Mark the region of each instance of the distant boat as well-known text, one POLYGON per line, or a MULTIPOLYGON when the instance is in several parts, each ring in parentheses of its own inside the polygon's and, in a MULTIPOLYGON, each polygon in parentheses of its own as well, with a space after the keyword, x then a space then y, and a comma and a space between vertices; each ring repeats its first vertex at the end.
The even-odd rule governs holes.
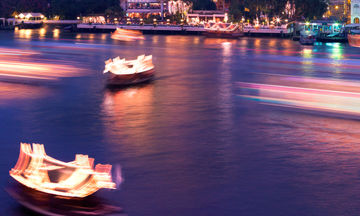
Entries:
POLYGON ((356 47, 360 47, 360 30, 351 30, 349 35, 348 33, 348 41, 350 46, 356 47))
POLYGON ((119 57, 113 58, 115 59, 110 59, 105 62, 105 68, 104 73, 107 78, 107 84, 112 86, 113 85, 129 85, 141 83, 151 80, 154 76, 155 67, 152 62, 152 55, 147 56, 141 55, 136 58, 138 59, 128 61, 124 59, 120 59, 119 57))
POLYGON ((314 44, 316 40, 316 34, 314 32, 310 31, 301 31, 300 36, 300 41, 299 39, 300 44, 305 45, 314 45, 314 44))
POLYGON ((237 24, 227 23, 206 23, 204 28, 205 30, 204 35, 206 35, 208 37, 227 38, 237 38, 243 36, 244 34, 243 30, 241 26, 237 24))
POLYGON ((144 40, 145 39, 142 33, 142 32, 134 30, 130 30, 117 28, 115 32, 111 34, 111 38, 115 40, 128 41, 144 40))
POLYGON ((45 193, 63 197, 67 197, 82 198, 90 195, 102 188, 115 189, 117 185, 112 181, 111 172, 112 165, 97 164, 93 170, 94 159, 88 157, 88 155, 77 154, 74 161, 66 163, 55 159, 47 155, 46 155, 44 147, 42 144, 33 144, 31 149, 31 144, 21 143, 20 149, 20 153, 17 164, 10 170, 10 176, 23 185, 35 190, 45 193))

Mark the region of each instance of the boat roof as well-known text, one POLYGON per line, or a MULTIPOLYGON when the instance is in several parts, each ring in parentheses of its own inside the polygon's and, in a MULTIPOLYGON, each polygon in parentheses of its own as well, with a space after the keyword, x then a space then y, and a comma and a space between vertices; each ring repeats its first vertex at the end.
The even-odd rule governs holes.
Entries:
POLYGON ((23 14, 24 16, 35 17, 40 17, 45 16, 41 13, 27 12, 25 13, 21 13, 18 15, 23 14))
POLYGON ((352 23, 354 24, 349 24, 344 27, 351 27, 349 28, 354 27, 360 27, 360 24, 358 24, 352 23))

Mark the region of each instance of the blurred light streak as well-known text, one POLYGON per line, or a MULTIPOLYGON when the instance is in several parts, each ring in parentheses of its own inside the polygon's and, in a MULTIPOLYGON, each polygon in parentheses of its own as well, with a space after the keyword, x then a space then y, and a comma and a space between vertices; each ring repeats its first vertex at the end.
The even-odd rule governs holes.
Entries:
POLYGON ((50 60, 45 57, 40 57, 41 53, 35 52, 31 52, 14 49, 0 48, 0 78, 9 77, 41 79, 55 80, 61 77, 68 77, 81 74, 83 70, 72 65, 75 63, 61 60, 50 60))
POLYGON ((10 170, 10 176, 22 184, 30 188, 46 193, 67 197, 80 197, 80 198, 88 196, 103 188, 116 189, 116 184, 112 182, 111 171, 111 165, 107 165, 97 164, 93 170, 94 159, 88 157, 88 155, 77 154, 74 161, 67 163, 60 161, 46 155, 44 147, 42 144, 32 144, 32 149, 30 144, 25 143, 21 143, 19 157, 15 167, 10 170))
POLYGON ((266 104, 276 106, 288 107, 300 109, 335 113, 338 114, 344 114, 354 116, 360 116, 360 83, 356 82, 336 80, 332 80, 295 77, 288 77, 284 76, 285 79, 274 79, 279 84, 266 84, 243 82, 238 82, 239 86, 242 90, 240 97, 257 101, 266 104))

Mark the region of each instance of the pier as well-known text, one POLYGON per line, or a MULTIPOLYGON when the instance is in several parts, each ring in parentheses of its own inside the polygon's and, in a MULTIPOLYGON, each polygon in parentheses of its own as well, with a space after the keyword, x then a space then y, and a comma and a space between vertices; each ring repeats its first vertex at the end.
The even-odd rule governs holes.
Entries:
POLYGON ((168 34, 200 34, 205 31, 203 27, 192 26, 172 25, 127 25, 105 24, 77 24, 77 30, 79 31, 92 32, 110 32, 116 30, 116 28, 119 28, 131 30, 136 30, 141 31, 145 33, 168 34))

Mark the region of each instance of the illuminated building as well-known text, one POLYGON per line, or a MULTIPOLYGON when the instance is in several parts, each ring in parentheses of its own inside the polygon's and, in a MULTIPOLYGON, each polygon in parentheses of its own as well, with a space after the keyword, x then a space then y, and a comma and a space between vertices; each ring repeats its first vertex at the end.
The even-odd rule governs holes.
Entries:
POLYGON ((354 23, 359 24, 360 22, 360 0, 351 0, 351 5, 350 3, 351 7, 350 12, 351 23, 354 23))
POLYGON ((347 23, 360 23, 360 0, 331 0, 329 5, 328 10, 324 15, 324 17, 329 18, 335 18, 339 20, 347 20, 347 23))
POLYGON ((347 0, 330 0, 327 12, 324 14, 324 18, 330 18, 342 21, 345 21, 348 17, 349 6, 347 2, 347 0))
POLYGON ((126 0, 125 4, 120 3, 125 6, 124 10, 126 11, 126 15, 129 17, 148 17, 151 15, 158 15, 162 17, 163 18, 165 13, 167 12, 167 0, 126 0))
POLYGON ((230 4, 230 0, 213 0, 213 1, 216 5, 217 10, 224 11, 228 11, 229 9, 230 4))

